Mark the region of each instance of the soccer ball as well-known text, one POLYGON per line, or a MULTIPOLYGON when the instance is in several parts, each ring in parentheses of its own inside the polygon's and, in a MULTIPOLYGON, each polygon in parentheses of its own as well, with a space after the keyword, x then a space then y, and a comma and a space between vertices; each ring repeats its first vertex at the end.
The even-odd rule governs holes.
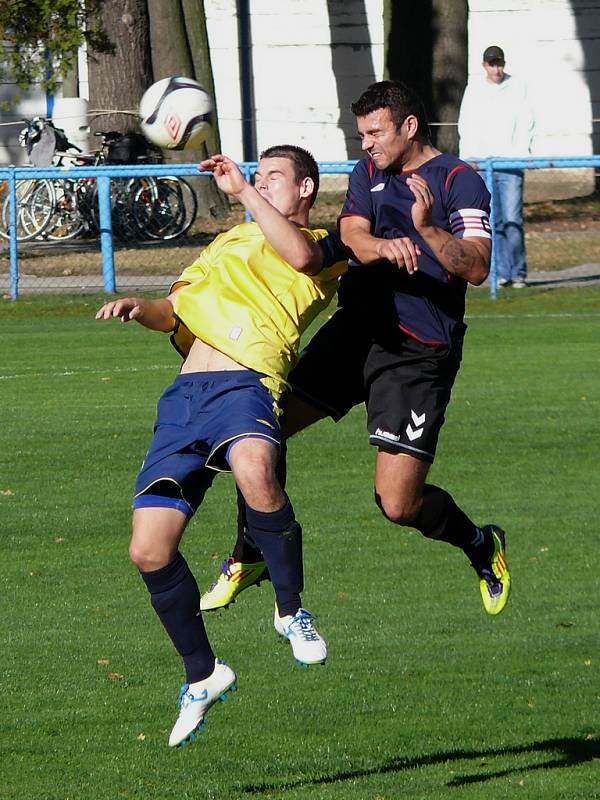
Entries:
POLYGON ((210 135, 212 127, 213 103, 211 96, 201 84, 189 78, 183 77, 170 77, 158 81, 148 88, 142 97, 139 108, 140 126, 145 137, 160 148, 177 150, 192 149, 200 145, 210 135))

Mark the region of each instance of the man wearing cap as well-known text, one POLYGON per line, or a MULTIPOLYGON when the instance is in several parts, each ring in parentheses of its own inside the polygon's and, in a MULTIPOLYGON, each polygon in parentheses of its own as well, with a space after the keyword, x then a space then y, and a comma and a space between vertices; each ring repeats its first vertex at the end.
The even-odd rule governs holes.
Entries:
MULTIPOLYGON (((499 46, 493 45, 486 48, 483 54, 483 67, 485 75, 469 81, 464 94, 459 115, 458 128, 460 140, 460 157, 464 160, 473 161, 491 157, 521 158, 530 155, 534 121, 524 84, 504 71, 505 61, 504 52, 499 46)), ((498 285, 525 288, 527 276, 523 223, 523 171, 516 169, 494 170, 494 238, 498 285)))

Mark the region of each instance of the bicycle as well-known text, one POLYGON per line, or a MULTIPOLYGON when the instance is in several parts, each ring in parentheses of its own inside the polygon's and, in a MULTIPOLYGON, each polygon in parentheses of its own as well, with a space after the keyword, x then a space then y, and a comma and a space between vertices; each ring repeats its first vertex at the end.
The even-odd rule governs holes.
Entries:
MULTIPOLYGON (((183 235, 190 229, 197 216, 198 204, 194 190, 186 180, 177 176, 146 177, 142 178, 112 178, 111 183, 112 233, 116 240, 156 239, 169 240, 183 235)), ((17 241, 43 240, 64 241, 81 236, 96 236, 100 229, 97 186, 94 178, 68 178, 54 180, 32 179, 19 182, 17 201, 17 241)), ((36 118, 28 122, 18 140, 26 148, 31 161, 39 166, 62 165, 67 158, 76 166, 108 164, 155 163, 162 161, 162 152, 148 143, 140 134, 123 134, 113 131, 95 133, 101 140, 100 148, 91 154, 84 154, 68 140, 64 132, 53 125, 52 121, 36 118)), ((8 197, 2 202, 0 235, 8 238, 10 204, 8 197)))

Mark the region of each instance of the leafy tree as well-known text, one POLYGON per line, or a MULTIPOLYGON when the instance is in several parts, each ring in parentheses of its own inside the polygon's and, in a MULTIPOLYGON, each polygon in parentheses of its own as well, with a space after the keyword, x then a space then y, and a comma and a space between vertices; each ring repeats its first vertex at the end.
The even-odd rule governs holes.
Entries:
POLYGON ((0 80, 9 75, 21 89, 26 89, 34 83, 40 84, 43 89, 53 92, 76 63, 78 50, 85 42, 90 52, 110 52, 113 48, 101 24, 98 14, 104 0, 0 0, 0 80))

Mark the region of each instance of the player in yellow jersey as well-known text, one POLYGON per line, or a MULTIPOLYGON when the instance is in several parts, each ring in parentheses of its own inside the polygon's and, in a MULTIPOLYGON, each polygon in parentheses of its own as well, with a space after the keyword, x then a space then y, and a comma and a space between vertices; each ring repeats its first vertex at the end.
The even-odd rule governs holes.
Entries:
POLYGON ((220 189, 241 202, 256 221, 239 225, 216 238, 172 286, 168 298, 156 300, 129 297, 108 302, 97 311, 96 319, 136 320, 149 329, 172 333, 171 340, 185 358, 180 374, 159 400, 154 437, 136 482, 130 554, 150 592, 151 603, 184 662, 186 681, 180 693, 180 712, 168 742, 173 747, 193 741, 210 707, 236 685, 234 670, 214 656, 199 609, 199 586, 178 548, 185 529, 218 471, 231 471, 244 499, 249 535, 263 553, 276 594, 274 629, 289 640, 296 660, 306 665, 325 662, 328 646, 314 627, 312 614, 301 607, 303 576, 301 531, 290 501, 275 477, 281 441, 279 402, 290 369, 296 361, 300 334, 331 299, 346 268, 346 256, 336 236, 308 228, 309 212, 318 191, 318 168, 312 156, 300 147, 286 145, 270 148, 262 154, 252 187, 232 160, 219 154, 201 163, 200 169, 212 172, 220 189))

